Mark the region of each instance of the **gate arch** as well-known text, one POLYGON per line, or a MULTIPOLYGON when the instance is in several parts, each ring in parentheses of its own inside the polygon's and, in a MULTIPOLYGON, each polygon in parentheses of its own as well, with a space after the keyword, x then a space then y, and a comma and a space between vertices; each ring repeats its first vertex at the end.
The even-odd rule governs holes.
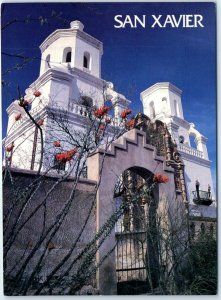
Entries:
MULTIPOLYGON (((174 199, 174 195, 176 190, 174 179, 174 168, 167 165, 165 158, 157 155, 157 151, 155 147, 146 143, 147 137, 145 132, 137 129, 131 129, 111 144, 107 151, 100 149, 88 158, 88 178, 99 182, 99 186, 97 194, 96 211, 96 226, 98 230, 115 211, 115 202, 113 198, 116 180, 126 169, 130 169, 134 167, 139 168, 144 168, 153 174, 158 173, 166 174, 170 181, 165 185, 159 185, 159 199, 174 199)), ((112 295, 117 294, 117 283, 115 257, 115 253, 113 251, 105 260, 99 268, 97 275, 97 283, 102 295, 112 295)), ((113 230, 109 237, 105 241, 100 248, 96 258, 98 263, 102 258, 104 254, 109 252, 115 246, 115 232, 113 230)))

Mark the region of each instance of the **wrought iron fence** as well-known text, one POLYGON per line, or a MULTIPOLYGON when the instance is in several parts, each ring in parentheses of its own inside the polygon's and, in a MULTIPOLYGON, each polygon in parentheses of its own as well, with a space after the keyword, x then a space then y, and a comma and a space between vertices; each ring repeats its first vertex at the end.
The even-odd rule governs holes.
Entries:
POLYGON ((118 286, 118 294, 122 295, 139 294, 146 293, 148 290, 148 286, 146 280, 147 275, 146 270, 146 262, 147 240, 147 236, 146 231, 129 231, 125 230, 123 223, 117 225, 116 239, 117 243, 116 250, 116 267, 118 286))

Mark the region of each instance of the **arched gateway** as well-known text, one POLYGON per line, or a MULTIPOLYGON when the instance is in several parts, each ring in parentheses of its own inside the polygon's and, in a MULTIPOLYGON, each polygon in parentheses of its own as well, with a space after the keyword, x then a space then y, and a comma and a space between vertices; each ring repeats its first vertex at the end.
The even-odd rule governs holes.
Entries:
MULTIPOLYGON (((96 204, 97 216, 96 225, 98 230, 115 211, 116 205, 114 197, 115 187, 117 179, 127 170, 144 170, 148 174, 153 174, 160 173, 166 175, 169 179, 168 184, 159 184, 157 188, 158 207, 169 204, 170 210, 175 210, 176 205, 182 206, 182 213, 188 204, 186 196, 184 177, 184 167, 179 154, 176 150, 176 145, 172 142, 171 137, 166 127, 162 122, 158 121, 153 123, 144 115, 140 114, 136 117, 135 128, 127 132, 111 144, 107 150, 101 149, 88 158, 88 178, 98 181, 99 186, 97 196, 97 206, 96 204)), ((110 295, 117 294, 116 251, 111 251, 116 244, 115 230, 113 230, 110 235, 105 241, 100 248, 96 258, 98 263, 107 252, 111 252, 99 267, 97 274, 97 281, 98 287, 103 295, 108 294, 110 295)))

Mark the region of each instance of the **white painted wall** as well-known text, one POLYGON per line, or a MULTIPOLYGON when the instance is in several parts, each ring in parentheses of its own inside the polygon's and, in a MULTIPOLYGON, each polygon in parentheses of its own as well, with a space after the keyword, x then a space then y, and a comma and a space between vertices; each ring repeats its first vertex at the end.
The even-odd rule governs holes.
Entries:
POLYGON ((27 129, 20 135, 14 139, 14 144, 15 146, 12 153, 12 157, 11 166, 15 168, 26 169, 30 169, 33 145, 34 135, 34 127, 32 126, 32 127, 27 129))
POLYGON ((76 76, 71 88, 71 100, 78 101, 79 101, 81 96, 87 96, 93 99, 93 104, 97 106, 98 107, 104 105, 104 95, 102 87, 102 83, 99 85, 93 82, 93 80, 90 81, 86 80, 81 80, 83 79, 76 76))
POLYGON ((169 89, 169 94, 170 108, 171 112, 170 110, 171 115, 174 115, 182 119, 184 119, 182 107, 181 100, 181 96, 174 92, 170 90, 169 89), (177 109, 175 109, 175 100, 177 104, 177 109))
POLYGON ((101 56, 100 50, 87 43, 88 42, 81 40, 83 39, 76 38, 75 53, 75 58, 74 67, 78 68, 79 69, 84 70, 83 65, 83 63, 84 53, 87 52, 90 54, 90 62, 89 73, 95 76, 100 78, 100 74, 101 56))
POLYGON ((42 54, 42 57, 40 69, 40 76, 45 72, 47 68, 45 68, 45 61, 48 55, 50 54, 50 66, 53 67, 60 67, 58 66, 62 64, 62 65, 67 66, 67 65, 68 64, 63 61, 63 53, 65 48, 70 47, 72 52, 72 60, 70 64, 73 68, 75 64, 75 54, 76 38, 73 34, 73 36, 64 37, 60 37, 60 38, 56 40, 50 45, 48 47, 42 54))

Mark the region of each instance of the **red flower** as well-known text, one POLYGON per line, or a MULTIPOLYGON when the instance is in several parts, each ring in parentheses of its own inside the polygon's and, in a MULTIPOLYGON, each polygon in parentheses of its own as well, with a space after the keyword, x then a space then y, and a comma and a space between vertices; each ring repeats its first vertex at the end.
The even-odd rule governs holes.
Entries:
POLYGON ((170 179, 166 176, 159 173, 156 173, 153 178, 153 181, 157 183, 167 183, 169 180, 170 179))
POLYGON ((15 119, 15 121, 17 121, 21 119, 22 115, 23 114, 20 113, 16 114, 15 119))
POLYGON ((66 157, 67 161, 71 160, 76 153, 77 153, 78 149, 77 148, 73 148, 75 149, 72 149, 66 152, 66 157))
POLYGON ((44 122, 44 119, 41 119, 36 123, 40 126, 42 126, 44 122))
POLYGON ((54 141, 53 143, 54 147, 61 147, 61 145, 60 141, 54 141))
POLYGON ((94 113, 95 117, 100 118, 104 117, 103 116, 107 114, 110 109, 108 106, 102 106, 96 110, 95 111, 94 113))
POLYGON ((41 92, 39 91, 35 91, 34 94, 35 97, 37 97, 41 96, 41 92))
POLYGON ((12 143, 12 144, 6 147, 6 151, 11 152, 12 151, 14 147, 14 143, 12 143))
POLYGON ((63 153, 58 153, 60 154, 56 154, 55 156, 57 160, 57 161, 62 162, 66 162, 65 158, 65 154, 63 153))
POLYGON ((134 127, 135 123, 135 119, 132 119, 128 121, 125 123, 125 128, 130 129, 134 127))
POLYGON ((121 112, 120 117, 123 119, 127 118, 128 115, 131 114, 132 110, 131 112, 131 109, 127 109, 129 108, 125 109, 125 110, 121 112))
POLYGON ((77 148, 73 148, 75 149, 72 149, 68 151, 62 153, 56 154, 56 158, 59 162, 63 162, 64 163, 71 160, 76 153, 77 153, 78 149, 77 148))

